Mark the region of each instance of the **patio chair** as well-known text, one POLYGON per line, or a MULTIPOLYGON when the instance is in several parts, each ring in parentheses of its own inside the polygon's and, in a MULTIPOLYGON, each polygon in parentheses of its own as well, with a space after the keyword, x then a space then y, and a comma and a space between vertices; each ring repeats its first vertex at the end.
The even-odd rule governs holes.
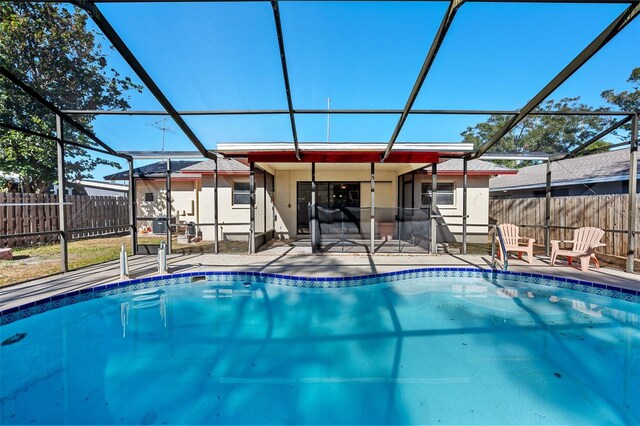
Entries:
MULTIPOLYGON (((526 252, 529 265, 533 262, 533 244, 536 239, 525 237, 519 237, 519 227, 512 224, 502 224, 498 225, 502 234, 506 252, 518 252, 519 259, 522 259, 522 254, 526 252), (523 241, 525 245, 521 244, 523 241)), ((500 250, 498 250, 498 257, 500 257, 500 250)))
POLYGON ((593 259, 596 268, 599 268, 599 263, 595 255, 594 248, 606 246, 600 242, 604 234, 604 230, 593 227, 584 227, 575 230, 573 239, 569 241, 555 240, 551 240, 552 249, 551 258, 551 266, 553 266, 558 255, 567 257, 569 265, 572 265, 572 257, 578 257, 581 262, 581 271, 588 271, 590 261, 593 259), (572 243, 572 249, 560 249, 560 243, 572 243))

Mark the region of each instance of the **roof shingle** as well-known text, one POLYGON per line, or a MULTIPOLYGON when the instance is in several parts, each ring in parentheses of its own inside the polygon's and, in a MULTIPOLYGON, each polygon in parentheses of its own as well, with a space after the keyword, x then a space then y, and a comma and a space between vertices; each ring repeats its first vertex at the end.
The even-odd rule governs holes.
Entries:
MULTIPOLYGON (((166 170, 166 161, 160 161, 139 167, 134 169, 134 177, 139 178, 164 177, 166 170)), ((173 160, 171 162, 171 169, 172 173, 179 172, 185 168, 201 162, 192 160, 189 161, 173 160)), ((110 175, 104 176, 104 180, 115 181, 125 181, 129 179, 128 171, 124 171, 116 173, 110 175)))
MULTIPOLYGON (((553 185, 568 184, 590 179, 606 179, 629 175, 629 150, 619 150, 567 159, 551 163, 551 177, 553 185)), ((517 174, 498 176, 490 180, 490 190, 503 190, 529 186, 544 186, 546 182, 546 163, 521 168, 517 174)))

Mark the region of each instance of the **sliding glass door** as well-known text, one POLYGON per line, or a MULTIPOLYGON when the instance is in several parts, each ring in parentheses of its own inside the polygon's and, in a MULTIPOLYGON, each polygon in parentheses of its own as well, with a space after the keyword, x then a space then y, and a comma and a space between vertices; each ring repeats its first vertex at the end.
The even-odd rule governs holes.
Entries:
MULTIPOLYGON (((360 211, 360 182, 316 182, 316 202, 318 207, 327 211, 338 213, 339 220, 355 224, 359 229, 360 211)), ((297 182, 297 234, 309 234, 309 208, 311 201, 311 182, 297 182)))

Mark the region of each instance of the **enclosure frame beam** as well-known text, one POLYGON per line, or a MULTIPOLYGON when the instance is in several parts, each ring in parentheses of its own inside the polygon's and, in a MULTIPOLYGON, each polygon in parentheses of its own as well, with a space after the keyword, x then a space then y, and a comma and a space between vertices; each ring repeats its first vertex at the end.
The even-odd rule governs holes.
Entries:
MULTIPOLYGON (((0 75, 6 78, 28 95, 48 109, 58 117, 59 116, 69 123, 70 125, 105 149, 109 154, 129 159, 128 157, 118 153, 107 144, 102 141, 98 137, 68 115, 64 113, 51 102, 46 99, 37 91, 23 81, 4 66, 0 65, 0 75)), ((57 135, 61 140, 65 138, 63 134, 61 135, 57 135)))
POLYGON ((437 207, 437 163, 433 162, 431 167, 432 169, 432 177, 431 181, 432 187, 432 194, 430 212, 431 240, 430 243, 430 249, 432 254, 437 254, 437 221, 435 216, 437 207))
POLYGON ((375 226, 376 222, 375 217, 375 163, 372 162, 370 165, 370 174, 371 196, 371 201, 370 236, 370 253, 373 254, 375 253, 375 226))
POLYGON ((439 27, 416 80, 399 119, 380 161, 384 161, 389 155, 399 135, 411 109, 434 62, 437 54, 441 46, 452 23, 458 9, 463 4, 464 0, 451 0, 439 27))
POLYGON ((411 173, 411 208, 415 208, 415 170, 412 170, 411 173))
MULTIPOLYGON (((470 110, 460 109, 412 109, 407 115, 518 115, 520 110, 486 110, 474 109, 470 110)), ((287 109, 278 109, 268 110, 181 110, 177 112, 182 116, 214 116, 237 115, 287 115, 291 112, 287 109)), ((532 116, 546 116, 550 115, 569 116, 624 116, 633 114, 633 111, 605 111, 583 110, 534 110, 528 114, 532 116)), ((165 111, 157 110, 61 110, 68 115, 114 115, 137 116, 165 116, 170 114, 165 111)), ((329 112, 333 115, 400 115, 404 111, 400 109, 333 109, 329 112)), ((308 115, 327 115, 327 109, 292 109, 293 114, 308 115)))
POLYGON ((309 218, 310 222, 311 241, 312 251, 315 253, 320 246, 319 241, 319 233, 317 227, 319 225, 317 222, 317 212, 316 203, 317 195, 316 172, 316 163, 312 161, 311 166, 311 205, 309 218))
POLYGON ((168 99, 147 72, 119 35, 93 1, 85 0, 72 0, 71 3, 83 9, 91 17, 93 21, 107 38, 122 57, 136 74, 191 142, 202 155, 207 158, 212 158, 212 154, 207 149, 180 115, 168 99))
POLYGON ((591 138, 580 145, 569 153, 559 154, 551 157, 551 160, 556 161, 572 158, 594 143, 600 140, 612 132, 616 130, 627 123, 633 119, 634 113, 629 115, 615 122, 610 126, 591 138))
POLYGON ((256 203, 255 190, 255 165, 254 161, 249 163, 250 169, 249 173, 250 195, 250 214, 249 245, 248 250, 250 255, 255 254, 255 207, 256 203))
MULTIPOLYGON (((637 0, 508 0, 508 3, 548 3, 571 4, 626 4, 633 3, 637 0)), ((115 4, 120 3, 175 3, 177 0, 94 0, 94 3, 111 3, 115 4)), ((180 0, 184 2, 197 3, 218 3, 237 2, 241 3, 245 2, 254 2, 257 0, 180 0)), ((497 0, 465 0, 468 2, 479 3, 494 2, 497 0)), ((440 2, 443 0, 406 0, 413 2, 440 2)), ((38 0, 39 2, 48 3, 57 3, 61 0, 38 0)), ((354 3, 364 1, 362 0, 342 0, 346 3, 352 2, 354 3)), ((385 2, 389 0, 365 0, 372 2, 385 2)), ((284 2, 291 1, 300 1, 298 0, 279 0, 284 2)))
POLYGON ((551 217, 551 184, 552 180, 551 163, 551 159, 546 160, 546 175, 545 198, 545 235, 544 239, 545 251, 545 256, 550 256, 550 249, 551 217))
POLYGON ((138 251, 137 250, 138 241, 137 234, 137 194, 133 163, 131 158, 128 163, 129 189, 128 187, 129 205, 129 212, 130 232, 132 248, 132 254, 136 255, 138 251))
POLYGON ((630 143, 630 160, 628 190, 628 207, 627 242, 628 246, 627 255, 626 270, 629 274, 634 272, 635 252, 635 243, 636 239, 635 235, 636 225, 636 217, 638 213, 636 210, 637 202, 637 184, 638 168, 637 164, 638 160, 638 116, 636 113, 632 119, 630 143))
POLYGON ((463 184, 462 217, 462 254, 465 255, 467 254, 467 234, 468 212, 468 160, 465 156, 463 159, 463 184))
MULTIPOLYGON (((58 137, 30 130, 4 123, 0 123, 0 128, 4 128, 4 129, 18 132, 33 136, 39 137, 47 140, 58 141, 58 137)), ((107 155, 111 155, 128 160, 131 159, 129 155, 117 152, 112 153, 102 149, 71 141, 65 140, 63 138, 63 142, 68 145, 74 146, 80 148, 89 150, 107 155)))
POLYGON ((165 194, 166 202, 166 235, 167 241, 166 245, 167 249, 167 255, 172 254, 172 240, 171 221, 172 213, 171 176, 171 160, 167 158, 166 163, 166 196, 165 194))
POLYGON ((496 143, 523 120, 564 82, 570 77, 635 18, 640 14, 640 3, 634 2, 626 9, 585 48, 539 92, 521 109, 519 113, 515 116, 492 136, 490 140, 481 145, 470 157, 475 159, 480 157, 496 143))
POLYGON ((266 234, 268 229, 267 226, 267 171, 264 169, 262 169, 263 173, 263 231, 265 234, 265 244, 266 242, 266 234))
POLYGON ((63 273, 68 272, 68 241, 66 215, 64 200, 65 196, 65 176, 66 172, 65 161, 65 148, 62 140, 64 132, 63 116, 56 115, 56 134, 58 138, 56 142, 57 150, 58 191, 59 234, 61 253, 61 269, 63 273))
POLYGON ((214 253, 219 255, 219 227, 218 198, 218 188, 219 182, 218 165, 217 156, 214 156, 214 210, 214 231, 215 235, 214 244, 214 253))
POLYGON ((291 91, 288 72, 284 42, 279 9, 278 2, 277 0, 271 0, 278 44, 280 56, 287 101, 289 118, 291 127, 296 159, 301 160, 297 132, 296 126, 291 91))

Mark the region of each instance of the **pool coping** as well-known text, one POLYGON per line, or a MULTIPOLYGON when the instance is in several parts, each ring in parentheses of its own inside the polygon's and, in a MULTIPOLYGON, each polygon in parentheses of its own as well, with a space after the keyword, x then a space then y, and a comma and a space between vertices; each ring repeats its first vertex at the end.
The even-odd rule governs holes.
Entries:
POLYGON ((475 267, 425 267, 380 273, 341 277, 315 277, 244 271, 199 271, 160 275, 119 281, 62 293, 2 310, 0 310, 0 325, 4 325, 51 309, 99 297, 135 290, 178 284, 193 283, 193 277, 205 277, 204 282, 221 281, 221 277, 239 277, 230 281, 267 279, 267 283, 284 286, 314 288, 343 288, 397 281, 404 279, 427 277, 440 278, 440 277, 499 278, 515 278, 519 282, 542 285, 599 294, 605 296, 640 303, 640 290, 636 290, 589 281, 543 274, 514 271, 491 270, 475 267), (217 280, 206 280, 206 277, 217 277, 217 280))

